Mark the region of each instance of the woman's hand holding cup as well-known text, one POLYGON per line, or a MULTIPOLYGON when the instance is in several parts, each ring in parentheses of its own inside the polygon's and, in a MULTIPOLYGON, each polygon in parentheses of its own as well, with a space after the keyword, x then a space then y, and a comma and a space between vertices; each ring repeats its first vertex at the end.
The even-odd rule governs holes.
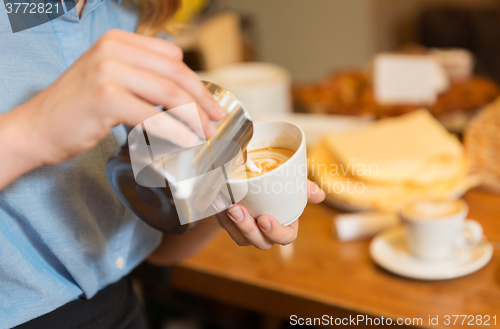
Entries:
MULTIPOLYGON (((243 206, 236 204, 228 208, 227 212, 222 212, 217 215, 219 223, 229 234, 234 241, 240 246, 248 246, 252 245, 261 250, 268 250, 275 244, 287 245, 296 239, 298 231, 298 219, 287 226, 282 225, 273 217, 269 215, 262 215, 257 218, 253 218, 243 206)), ((324 200, 326 194, 315 183, 308 181, 307 185, 308 203, 316 204, 324 200)))
POLYGON ((318 186, 307 179, 307 164, 305 135, 301 128, 293 123, 282 121, 267 121, 254 124, 253 136, 247 147, 249 158, 253 156, 259 161, 259 165, 273 164, 278 166, 273 169, 263 171, 257 175, 249 172, 242 175, 238 171, 229 175, 229 184, 234 198, 237 204, 233 205, 225 212, 219 213, 217 217, 220 224, 229 234, 238 245, 245 246, 252 245, 262 250, 267 250, 275 244, 285 245, 294 241, 297 236, 298 226, 298 219, 302 213, 307 203, 320 203, 325 197, 325 193, 318 186))

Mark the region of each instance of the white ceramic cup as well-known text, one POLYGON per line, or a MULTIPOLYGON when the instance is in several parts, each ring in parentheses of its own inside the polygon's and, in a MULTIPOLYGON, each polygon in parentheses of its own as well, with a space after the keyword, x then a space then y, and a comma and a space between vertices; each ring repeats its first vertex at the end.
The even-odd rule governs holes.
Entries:
POLYGON ((246 194, 238 203, 245 207, 254 218, 264 214, 270 215, 283 225, 289 225, 300 217, 307 203, 307 167, 305 135, 301 128, 293 123, 282 121, 267 121, 254 124, 254 131, 253 136, 247 148, 248 151, 271 147, 285 148, 295 152, 291 158, 278 167, 262 175, 246 179, 231 179, 235 176, 230 175, 229 182, 233 195, 244 193, 248 186, 246 194))
POLYGON ((436 199, 429 199, 410 202, 402 208, 400 214, 406 229, 406 233, 407 243, 410 250, 415 256, 425 261, 429 261, 436 262, 445 261, 451 258, 456 248, 461 247, 471 247, 482 241, 483 231, 481 225, 475 220, 466 219, 468 212, 468 205, 464 200, 436 199))

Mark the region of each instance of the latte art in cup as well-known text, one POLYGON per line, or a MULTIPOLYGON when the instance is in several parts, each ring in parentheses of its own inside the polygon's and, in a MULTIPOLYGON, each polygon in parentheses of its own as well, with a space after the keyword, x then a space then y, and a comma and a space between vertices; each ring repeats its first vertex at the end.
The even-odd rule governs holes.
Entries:
POLYGON ((454 253, 457 248, 472 247, 480 242, 483 234, 481 225, 474 220, 466 219, 468 212, 468 204, 463 200, 459 199, 455 200, 445 199, 429 199, 410 202, 402 208, 400 214, 406 229, 407 246, 413 255, 422 260, 436 262, 449 260, 453 257, 454 253))
POLYGON ((307 170, 307 164, 305 135, 302 129, 295 124, 283 121, 264 121, 255 123, 252 139, 249 143, 247 162, 254 161, 254 166, 250 165, 255 172, 255 166, 262 168, 261 173, 248 172, 246 166, 238 165, 230 171, 229 179, 232 195, 244 195, 243 199, 237 203, 248 209, 247 210, 254 219, 264 214, 274 217, 282 225, 289 225, 299 218, 307 204, 307 170))
POLYGON ((464 211, 466 207, 463 201, 457 200, 436 199, 434 200, 425 200, 414 202, 409 203, 403 207, 402 211, 402 215, 407 218, 411 218, 421 220, 426 220, 430 221, 435 220, 439 220, 445 217, 453 216, 459 214, 464 211))
POLYGON ((269 147, 271 148, 266 148, 255 150, 248 152, 247 156, 251 159, 258 168, 262 169, 261 172, 254 172, 246 168, 246 174, 247 178, 251 178, 253 177, 262 175, 278 167, 283 164, 289 159, 293 156, 294 152, 288 149, 276 147, 269 147))

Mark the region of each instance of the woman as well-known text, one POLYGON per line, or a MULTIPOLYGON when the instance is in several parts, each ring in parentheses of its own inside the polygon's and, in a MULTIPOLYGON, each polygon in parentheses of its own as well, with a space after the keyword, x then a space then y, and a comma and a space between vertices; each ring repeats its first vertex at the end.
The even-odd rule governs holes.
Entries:
MULTIPOLYGON (((157 265, 168 265, 194 254, 215 236, 222 226, 240 246, 252 245, 265 251, 275 244, 288 244, 296 238, 298 223, 283 227, 273 218, 264 214, 255 221, 242 206, 235 205, 217 218, 204 219, 189 233, 179 236, 166 236, 151 228, 125 210, 112 192, 106 180, 104 168, 106 161, 127 137, 121 122, 133 126, 158 113, 155 104, 170 108, 193 102, 197 103, 206 138, 215 133, 210 121, 222 119, 222 112, 193 72, 182 63, 182 51, 172 43, 150 36, 162 32, 166 22, 179 6, 178 0, 142 0, 138 6, 116 0, 80 0, 76 7, 57 19, 24 31, 12 33, 6 12, 0 14, 0 319, 0 329, 18 326, 25 328, 145 328, 144 318, 130 289, 127 274, 145 259, 157 265), (135 30, 145 35, 133 34, 135 30)), ((320 202, 325 194, 310 182, 310 202, 320 202)), ((180 139, 189 137, 178 127, 172 127, 180 139)))

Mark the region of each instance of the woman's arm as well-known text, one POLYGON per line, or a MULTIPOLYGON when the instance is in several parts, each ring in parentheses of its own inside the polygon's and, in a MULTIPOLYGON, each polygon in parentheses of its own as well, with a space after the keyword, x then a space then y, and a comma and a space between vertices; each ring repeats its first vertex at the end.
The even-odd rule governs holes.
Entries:
POLYGON ((213 216, 199 221, 193 229, 187 233, 180 235, 172 235, 164 234, 163 239, 159 247, 149 256, 148 261, 154 265, 161 266, 167 266, 176 263, 192 256, 198 252, 222 231, 222 229, 214 215, 213 216))
MULTIPOLYGON (((160 112, 154 105, 162 105, 169 108, 196 102, 204 132, 207 138, 212 136, 215 129, 209 119, 216 121, 223 117, 223 112, 198 78, 182 61, 182 52, 180 48, 166 41, 117 30, 107 32, 60 77, 52 84, 29 101, 5 114, 0 115, 0 189, 4 188, 19 176, 39 166, 60 163, 97 145, 109 132, 115 126, 123 122, 133 127, 160 112)), ((166 133, 170 132, 175 143, 197 138, 192 131, 179 124, 165 127, 166 133)))
MULTIPOLYGON (((159 266, 167 266, 183 260, 194 255, 212 240, 221 231, 220 227, 224 228, 235 242, 240 246, 248 246, 252 245, 262 250, 266 250, 270 248, 275 244, 285 245, 294 241, 297 236, 298 230, 298 220, 287 226, 283 226, 275 219, 271 216, 267 215, 262 215, 255 219, 251 216, 245 208, 239 205, 234 205, 226 212, 222 212, 216 215, 206 219, 200 220, 192 231, 182 235, 164 235, 162 242, 159 246, 147 260, 151 263, 159 266), (236 208, 241 210, 239 215, 234 212, 236 208)), ((322 202, 325 197, 325 193, 314 182, 308 181, 308 203, 317 203, 322 202)))
MULTIPOLYGON (((104 138, 114 126, 123 123, 134 126, 159 113, 155 105, 163 105, 166 109, 196 102, 206 139, 213 135, 215 129, 211 122, 221 120, 224 113, 195 73, 182 62, 182 51, 179 47, 160 39, 117 30, 107 32, 60 77, 51 85, 26 103, 0 116, 0 190, 25 173, 40 166, 60 163, 94 147, 104 138)), ((251 244, 261 249, 267 249, 275 243, 284 244, 291 242, 296 236, 297 224, 285 227, 269 216, 264 215, 254 220, 243 207, 236 205, 230 209, 229 218, 226 213, 218 215, 219 222, 239 245, 251 244), (235 217, 241 208, 242 219, 235 217), (262 229, 267 224, 272 225, 269 230, 262 229)), ((164 237, 166 247, 161 247, 157 255, 163 255, 154 259, 169 262, 181 259, 194 253, 214 237, 218 230, 213 219, 201 221, 191 233, 178 237, 164 237)), ((175 142, 180 142, 196 137, 192 131, 182 126, 169 125, 163 130, 171 135, 175 142)))
POLYGON ((29 107, 33 106, 33 102, 27 102, 21 106, 0 116, 0 190, 22 175, 36 168, 41 164, 35 149, 36 142, 29 126, 30 119, 25 116, 29 107))

